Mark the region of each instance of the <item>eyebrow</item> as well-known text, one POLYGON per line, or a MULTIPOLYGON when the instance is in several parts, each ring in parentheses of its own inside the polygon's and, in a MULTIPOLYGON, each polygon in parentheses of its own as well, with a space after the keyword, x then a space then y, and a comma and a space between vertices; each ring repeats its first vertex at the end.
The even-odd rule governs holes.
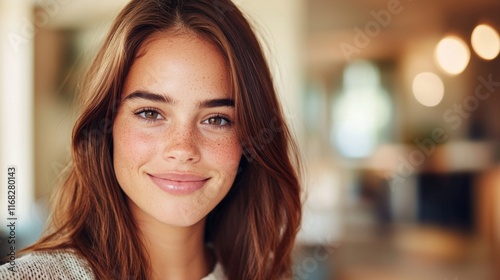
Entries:
POLYGON ((199 107, 200 108, 206 108, 225 107, 234 107, 234 100, 229 98, 224 98, 222 99, 215 99, 207 100, 200 102, 199 107))
POLYGON ((147 92, 141 91, 134 91, 134 92, 130 94, 124 98, 124 102, 126 100, 143 99, 155 102, 167 103, 171 104, 175 102, 169 97, 164 95, 147 92))
MULTIPOLYGON (((144 99, 150 101, 164 103, 174 105, 179 102, 166 95, 154 93, 143 91, 134 91, 134 92, 125 97, 124 100, 144 99)), ((199 108, 204 108, 227 107, 234 107, 234 100, 230 98, 222 98, 218 99, 212 99, 201 101, 198 105, 199 108)))

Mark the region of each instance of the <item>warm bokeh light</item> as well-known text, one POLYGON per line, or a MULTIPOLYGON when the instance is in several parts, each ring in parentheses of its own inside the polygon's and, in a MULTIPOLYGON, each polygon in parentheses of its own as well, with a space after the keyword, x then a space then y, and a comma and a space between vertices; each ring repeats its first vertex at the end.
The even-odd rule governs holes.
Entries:
POLYGON ((442 81, 440 77, 435 74, 431 72, 423 72, 416 75, 413 81, 413 93, 417 101, 423 105, 428 107, 432 107, 438 105, 441 101, 443 97, 444 93, 444 86, 442 81))
POLYGON ((477 55, 486 60, 491 60, 498 56, 500 49, 500 39, 498 34, 495 29, 490 26, 485 24, 481 24, 476 27, 473 31, 471 37, 471 43, 473 48, 477 55))
POLYGON ((447 36, 440 41, 437 45, 435 53, 435 57, 439 66, 448 74, 455 75, 459 74, 464 71, 469 62, 470 58, 470 52, 468 47, 466 43, 461 39, 455 36, 447 36))

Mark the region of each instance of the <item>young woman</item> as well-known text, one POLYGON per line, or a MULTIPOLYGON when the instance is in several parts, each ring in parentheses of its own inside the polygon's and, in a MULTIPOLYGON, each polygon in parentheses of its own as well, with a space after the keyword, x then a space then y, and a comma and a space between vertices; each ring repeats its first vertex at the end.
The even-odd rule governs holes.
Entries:
POLYGON ((72 162, 65 182, 57 191, 53 210, 47 231, 43 238, 26 250, 29 254, 17 260, 12 273, 8 264, 0 268, 0 278, 15 279, 157 279, 199 279, 264 280, 289 278, 291 274, 291 253, 301 217, 300 187, 298 178, 296 150, 282 115, 269 70, 258 42, 250 26, 241 13, 229 0, 134 0, 129 3, 119 15, 97 56, 81 88, 83 111, 74 128, 72 147, 72 162))

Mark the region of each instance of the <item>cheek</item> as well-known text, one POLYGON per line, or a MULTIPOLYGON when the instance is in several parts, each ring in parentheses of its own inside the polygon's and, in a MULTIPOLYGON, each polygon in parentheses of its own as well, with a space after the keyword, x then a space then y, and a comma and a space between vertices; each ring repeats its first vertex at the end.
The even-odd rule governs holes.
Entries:
POLYGON ((214 165, 218 166, 221 171, 225 173, 227 172, 231 173, 236 171, 238 167, 242 153, 240 142, 235 136, 228 136, 215 143, 210 144, 210 146, 207 150, 207 160, 214 165))
POLYGON ((239 140, 235 137, 230 136, 219 139, 216 141, 210 141, 204 143, 203 147, 203 157, 204 165, 218 174, 218 179, 216 183, 207 188, 204 188, 197 198, 197 202, 201 205, 206 205, 208 201, 212 202, 209 211, 214 208, 216 204, 220 202, 229 191, 234 182, 235 178, 237 174, 240 161, 242 155, 242 151, 239 140))
POLYGON ((115 169, 127 169, 128 171, 136 169, 140 166, 140 164, 146 160, 148 156, 154 149, 154 145, 151 141, 151 137, 145 134, 138 133, 134 131, 121 122, 117 122, 113 130, 113 149, 114 153, 113 157, 114 159, 115 169))

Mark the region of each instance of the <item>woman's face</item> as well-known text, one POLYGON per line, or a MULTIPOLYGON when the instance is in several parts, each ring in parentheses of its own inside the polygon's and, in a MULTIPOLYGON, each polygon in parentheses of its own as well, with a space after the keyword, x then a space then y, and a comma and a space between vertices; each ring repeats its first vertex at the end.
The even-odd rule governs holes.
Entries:
POLYGON ((153 218, 161 223, 176 226, 189 226, 198 223, 219 203, 228 192, 234 182, 242 152, 237 133, 234 108, 230 87, 228 66, 216 48, 210 43, 193 34, 175 35, 164 33, 159 33, 143 46, 133 64, 124 84, 120 106, 113 127, 113 152, 114 168, 118 182, 128 198, 128 202, 134 216, 139 219, 153 218))

